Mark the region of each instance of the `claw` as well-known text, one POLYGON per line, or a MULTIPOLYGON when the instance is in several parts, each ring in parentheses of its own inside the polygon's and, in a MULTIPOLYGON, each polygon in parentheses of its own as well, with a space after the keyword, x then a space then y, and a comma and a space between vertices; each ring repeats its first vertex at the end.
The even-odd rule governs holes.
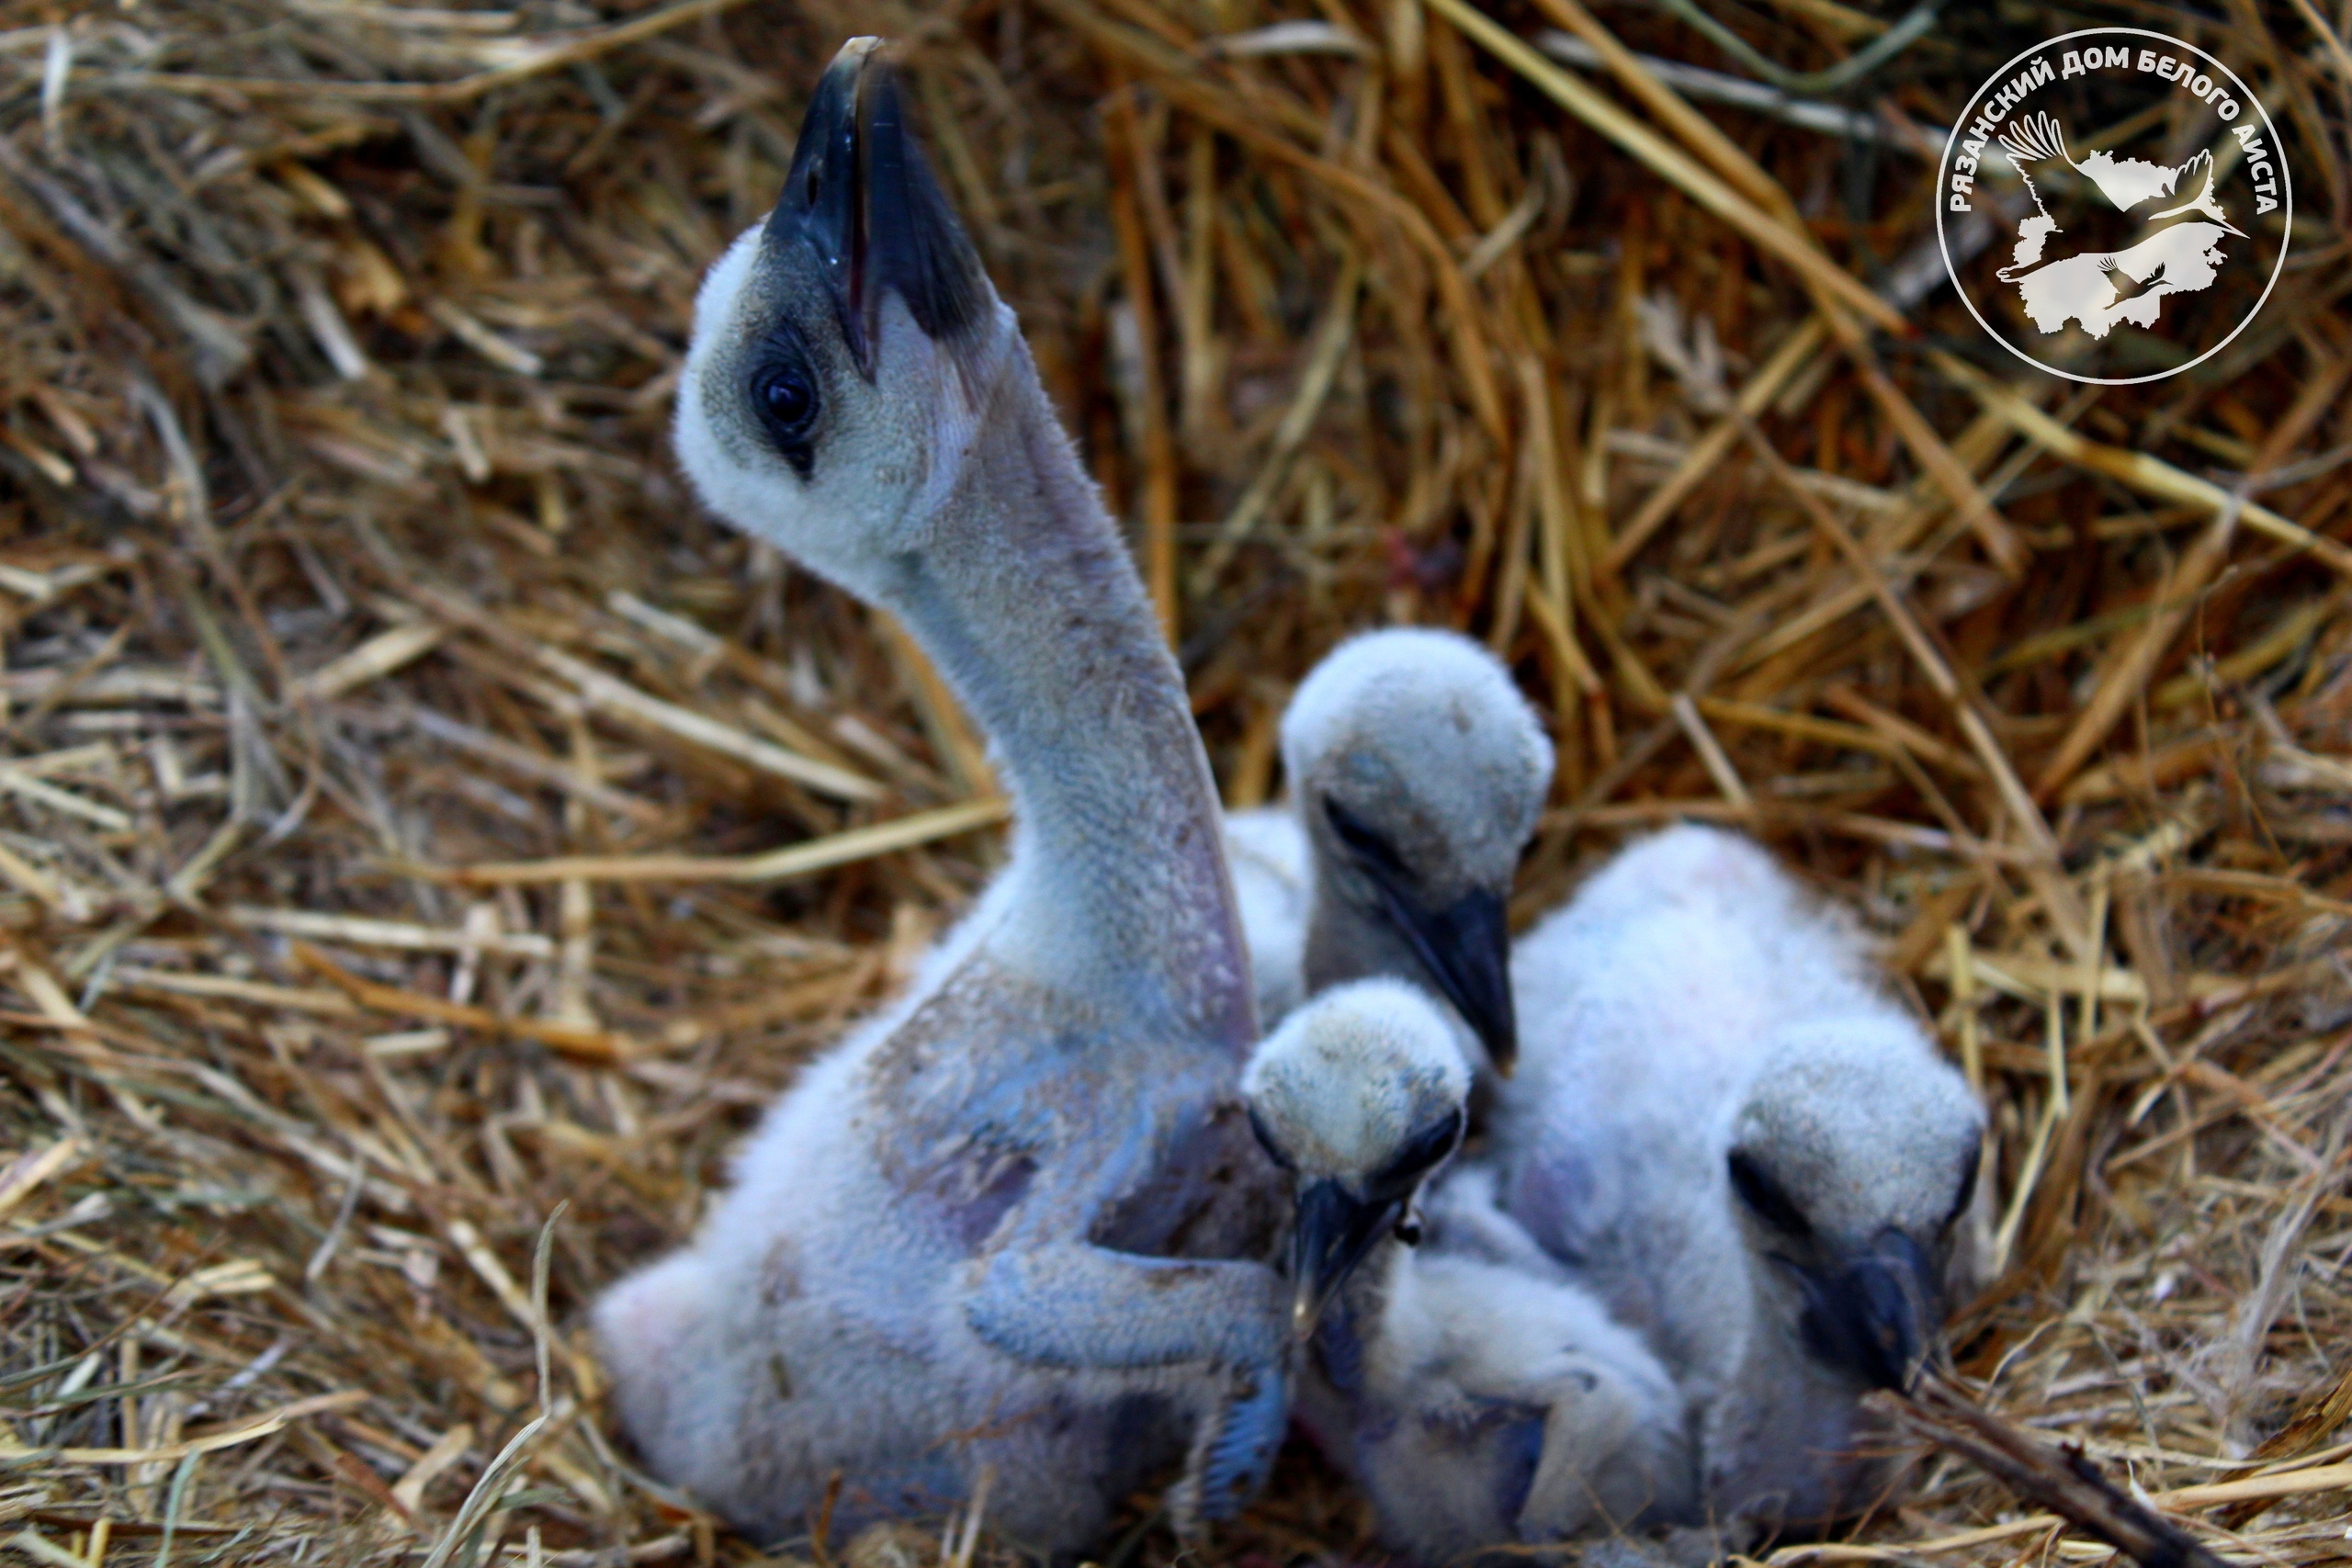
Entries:
POLYGON ((1242 1375, 1234 1394, 1204 1421, 1184 1476, 1170 1495, 1170 1509, 1181 1539, 1194 1539, 1204 1524, 1232 1518, 1263 1486, 1286 1428, 1288 1405, 1285 1374, 1278 1366, 1242 1375))

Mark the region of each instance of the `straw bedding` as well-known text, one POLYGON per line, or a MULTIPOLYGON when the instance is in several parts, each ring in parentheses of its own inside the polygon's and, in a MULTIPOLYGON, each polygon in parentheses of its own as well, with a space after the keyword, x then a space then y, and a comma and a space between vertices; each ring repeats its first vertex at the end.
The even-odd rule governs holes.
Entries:
MULTIPOLYGON (((2352 461, 2351 59, 2322 1, 1948 10, 1927 37, 1838 91, 1870 141, 1711 103, 1695 127, 1638 82, 1499 48, 1553 28, 1721 73, 1752 73, 1677 7, 1448 0, 968 0, 928 9, 718 1, 437 11, 322 0, 125 0, 75 13, 19 2, 0 17, 0 1553, 39 1562, 753 1562, 758 1554, 639 1475, 605 1424, 579 1314, 602 1282, 687 1231, 752 1113, 807 1055, 887 996, 999 857, 1001 809, 981 746, 900 633, 698 516, 665 452, 664 423, 698 269, 771 198, 814 70, 850 30, 903 38, 945 176, 1148 570, 1229 799, 1277 792, 1273 728, 1291 683, 1345 629, 1396 619, 1461 626, 1503 650, 1555 727, 1562 770, 1521 888, 1529 914, 1627 833, 1681 816, 1744 823, 1883 933, 1890 972, 1991 1100, 1999 1173, 1979 1228, 1995 1282, 1955 1325, 1962 1380, 2030 1432, 2075 1442, 2234 1562, 2340 1560, 2346 1547, 2352 1014, 2340 953, 2352 900, 2352 461), (2265 312, 2214 362, 2145 387, 2063 387, 2001 356, 1927 268, 1928 170, 1907 125, 1940 126, 2014 47, 2090 21, 2157 28, 2213 48, 2267 95, 2300 187, 2295 254, 2265 312), (1903 299, 1915 335, 1865 337, 1875 288, 1903 299), (1745 206, 1731 223, 1691 170, 1745 206)), ((1804 1557, 2016 1563, 2106 1557, 1954 1459, 1928 1457, 1918 1492, 1804 1557)), ((1375 1556, 1363 1506, 1304 1453, 1214 1554, 1261 1562, 1375 1556)), ((1760 53, 1807 71, 1852 56, 1894 18, 1822 0, 1709 7, 1760 53)), ((991 1552, 984 1525, 864 1538, 855 1562, 965 1562, 991 1552)), ((1120 1561, 1169 1561, 1177 1546, 1140 1506, 1120 1561)))

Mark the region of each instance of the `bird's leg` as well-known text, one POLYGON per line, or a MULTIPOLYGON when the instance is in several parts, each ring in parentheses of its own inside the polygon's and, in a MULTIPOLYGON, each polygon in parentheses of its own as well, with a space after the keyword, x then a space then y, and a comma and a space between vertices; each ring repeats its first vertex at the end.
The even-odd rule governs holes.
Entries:
POLYGON ((1200 1537, 1204 1524, 1230 1517, 1262 1487, 1287 1426, 1289 1402, 1286 1371, 1279 1359, 1256 1372, 1238 1368, 1222 1378, 1215 1404, 1200 1418, 1184 1469, 1168 1499, 1171 1523, 1180 1539, 1191 1543, 1200 1537))
POLYGON ((1171 1512, 1182 1531, 1198 1520, 1227 1517, 1261 1486, 1283 1435, 1288 1410, 1287 1348, 1279 1328, 1283 1284, 1270 1268, 1244 1261, 1159 1258, 1119 1252, 1078 1240, 1000 1252, 986 1263, 967 1309, 968 1324, 982 1339, 1004 1354, 1033 1364, 1074 1370, 1136 1371, 1189 1366, 1204 1368, 1207 1390, 1184 1476, 1170 1497, 1171 1512))
POLYGON ((1283 1284, 1269 1267, 1246 1261, 1153 1257, 1116 1251, 1083 1241, 1057 1240, 1025 1248, 1007 1247, 986 1261, 967 1307, 967 1320, 980 1337, 1003 1353, 1035 1365, 1111 1371, 1152 1369, 1204 1361, 1236 1367, 1281 1359, 1283 1284))
MULTIPOLYGON (((1580 1530, 1602 1506, 1597 1473, 1623 1450, 1636 1425, 1636 1415, 1620 1384, 1603 1371, 1576 1366, 1554 1381, 1544 1422, 1543 1450, 1517 1525, 1522 1541, 1559 1539, 1580 1530)), ((1620 1519, 1609 1522, 1621 1529, 1631 1521, 1620 1519)))

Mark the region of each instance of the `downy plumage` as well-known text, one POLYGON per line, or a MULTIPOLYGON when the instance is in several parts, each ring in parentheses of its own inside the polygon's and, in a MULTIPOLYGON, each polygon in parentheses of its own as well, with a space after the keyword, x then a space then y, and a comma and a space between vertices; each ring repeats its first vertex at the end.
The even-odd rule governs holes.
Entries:
POLYGON ((1915 1021, 1882 992, 1852 923, 1804 893, 1754 843, 1717 829, 1681 826, 1630 847, 1519 942, 1513 963, 1525 1046, 1521 1075, 1503 1092, 1497 1135, 1503 1204, 1539 1243, 1646 1337, 1690 1400, 1698 1434, 1704 1515, 1741 1541, 1763 1531, 1812 1529, 1877 1502, 1891 1474, 1859 1398, 1871 1388, 1901 1383, 1939 1344, 1954 1225, 1974 1184, 1983 1115, 1968 1088, 1915 1021))
POLYGON ((837 1533, 878 1517, 944 1512, 991 1474, 989 1525, 1041 1553, 1082 1549, 1136 1485, 1183 1462, 1179 1515, 1228 1512, 1262 1477, 1285 1421, 1284 1292, 1271 1267, 1281 1181, 1250 1136, 1236 1082, 1257 1027, 1212 787, 1181 682, 1120 537, 1053 412, 1019 333, 929 173, 891 71, 864 39, 846 46, 815 93, 776 210, 714 264, 699 297, 675 428, 684 467, 712 510, 844 589, 900 615, 990 737, 1017 803, 1013 852, 996 890, 900 1001, 814 1061, 774 1108, 741 1157, 733 1184, 689 1247, 615 1286, 594 1314, 622 1420, 650 1465, 763 1540, 806 1531, 838 1474, 837 1533))

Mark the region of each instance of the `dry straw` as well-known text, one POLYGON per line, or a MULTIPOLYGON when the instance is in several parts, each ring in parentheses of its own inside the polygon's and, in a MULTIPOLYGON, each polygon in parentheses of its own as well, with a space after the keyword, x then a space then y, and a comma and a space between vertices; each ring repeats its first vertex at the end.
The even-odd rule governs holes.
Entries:
MULTIPOLYGON (((550 0, 477 11, 311 0, 131 0, 74 12, 18 3, 0 21, 0 1554, 49 1564, 752 1562, 755 1553, 636 1470, 605 1425, 579 1313, 603 1281, 691 1227, 736 1135, 805 1055, 885 998, 996 862, 1003 807, 978 738, 902 635, 695 515, 662 434, 698 269, 770 200, 814 69, 849 30, 900 36, 942 169, 1145 565, 1229 799, 1268 799, 1287 691, 1344 630, 1394 619, 1460 626, 1503 652, 1554 722, 1562 767, 1521 900, 1532 912, 1628 832, 1684 817, 1749 828, 1883 931, 1893 979, 1984 1086, 1996 1169, 1972 1241, 1996 1269, 1955 1325, 1961 1385, 2237 1562, 2312 1563, 2352 1554, 2352 1207, 2344 1175, 2352 1015, 2342 955, 2352 903, 2352 51, 2326 0, 2221 0, 2222 16, 2120 0, 2092 18, 2176 33, 2220 52, 2270 104, 2298 181, 2295 255, 2256 325, 2209 365, 2144 388, 2077 389, 2018 373, 1940 287, 1920 147, 2018 41, 2086 24, 2078 15, 1947 6, 1923 38, 1876 46, 1896 17, 1829 0, 1649 6, 1565 0, 971 0, 953 6, 550 0), (1793 105, 1756 95, 1757 58, 1826 94, 1793 105)), ((2092 1562, 2110 1552, 1954 1457, 1933 1456, 1914 1495, 1774 1561, 2092 1562)), ((1362 1505, 1302 1453, 1219 1554, 1351 1561, 1373 1552, 1362 1505)), ((860 1567, 990 1554, 983 1503, 947 1528, 863 1539, 860 1567)), ((1120 1562, 1170 1562, 1174 1543, 1139 1511, 1120 1562)))

